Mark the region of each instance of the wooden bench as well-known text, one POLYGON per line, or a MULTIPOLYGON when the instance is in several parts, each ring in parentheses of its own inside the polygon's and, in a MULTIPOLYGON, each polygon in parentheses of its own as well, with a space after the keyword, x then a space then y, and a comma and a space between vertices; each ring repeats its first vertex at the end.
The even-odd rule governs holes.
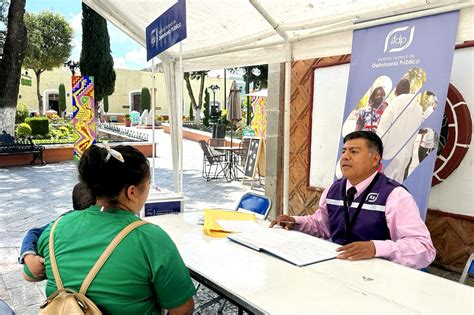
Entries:
POLYGON ((45 148, 44 146, 34 144, 31 138, 25 139, 16 139, 10 135, 3 131, 0 137, 0 156, 11 155, 32 154, 33 158, 31 162, 31 166, 35 164, 36 159, 40 160, 42 165, 46 164, 43 158, 43 152, 45 148))

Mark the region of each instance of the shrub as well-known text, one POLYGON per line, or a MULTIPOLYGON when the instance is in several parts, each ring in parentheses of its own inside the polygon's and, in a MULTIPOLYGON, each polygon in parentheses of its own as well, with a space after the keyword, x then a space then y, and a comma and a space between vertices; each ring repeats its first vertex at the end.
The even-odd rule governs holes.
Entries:
POLYGON ((210 111, 209 94, 208 90, 206 89, 205 88, 204 106, 204 114, 203 125, 207 127, 209 126, 210 111))
POLYGON ((60 128, 59 126, 59 130, 66 136, 70 133, 69 130, 69 128, 65 126, 61 126, 60 128))
POLYGON ((194 112, 192 104, 190 104, 189 112, 189 116, 190 120, 194 120, 194 112))
POLYGON ((28 118, 24 121, 29 124, 32 130, 32 134, 34 135, 38 135, 45 136, 49 133, 49 122, 48 118, 43 116, 44 117, 36 117, 28 118))
POLYGON ((17 138, 25 138, 31 136, 32 132, 32 129, 29 124, 25 123, 20 123, 17 127, 15 133, 17 138))
POLYGON ((65 88, 64 84, 60 84, 58 89, 59 97, 59 110, 61 114, 65 111, 67 107, 66 104, 66 97, 65 88))
POLYGON ((106 95, 103 100, 103 109, 104 113, 107 113, 109 110, 109 103, 108 96, 106 95))
POLYGON ((143 87, 141 91, 141 107, 143 111, 146 109, 149 111, 150 111, 151 101, 151 97, 149 89, 145 87, 143 87))
POLYGON ((23 105, 19 105, 16 109, 15 124, 19 124, 24 123, 26 118, 28 118, 29 114, 29 110, 27 106, 23 105))

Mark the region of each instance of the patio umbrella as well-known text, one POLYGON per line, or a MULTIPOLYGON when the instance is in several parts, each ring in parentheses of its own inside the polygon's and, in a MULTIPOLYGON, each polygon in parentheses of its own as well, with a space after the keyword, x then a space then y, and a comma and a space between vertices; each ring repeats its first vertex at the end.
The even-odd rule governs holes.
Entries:
POLYGON ((234 124, 242 119, 242 115, 240 97, 240 92, 237 86, 237 85, 236 81, 233 81, 231 85, 230 90, 227 107, 227 120, 230 121, 231 125, 231 148, 232 146, 233 138, 233 134, 234 124))

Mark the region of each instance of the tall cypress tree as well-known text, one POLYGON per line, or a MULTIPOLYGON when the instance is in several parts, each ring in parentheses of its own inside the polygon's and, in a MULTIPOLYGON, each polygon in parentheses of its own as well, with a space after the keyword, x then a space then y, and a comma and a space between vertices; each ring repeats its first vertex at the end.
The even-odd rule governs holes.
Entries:
POLYGON ((59 86, 58 90, 59 98, 59 111, 60 111, 59 115, 62 116, 63 113, 67 108, 66 100, 65 85, 61 83, 59 86))
POLYGON ((112 95, 114 91, 116 76, 113 66, 114 64, 110 49, 110 39, 108 33, 106 20, 89 7, 84 3, 82 3, 82 11, 83 15, 82 22, 82 27, 83 31, 82 38, 82 47, 80 59, 80 67, 81 75, 94 76, 94 87, 96 110, 96 117, 98 117, 97 108, 97 104, 107 95, 112 95))

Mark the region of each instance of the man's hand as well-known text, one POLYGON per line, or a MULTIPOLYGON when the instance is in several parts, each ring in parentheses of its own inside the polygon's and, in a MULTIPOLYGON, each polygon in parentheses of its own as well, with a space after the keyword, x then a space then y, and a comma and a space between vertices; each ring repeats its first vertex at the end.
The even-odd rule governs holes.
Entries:
POLYGON ((45 277, 45 273, 44 258, 40 256, 31 254, 29 254, 24 257, 24 261, 31 273, 38 279, 44 279, 45 277))
POLYGON ((272 221, 269 227, 272 228, 273 226, 278 225, 288 230, 290 230, 294 227, 295 223, 295 219, 293 217, 286 215, 280 215, 272 221))
POLYGON ((343 252, 336 256, 340 259, 357 260, 373 258, 375 256, 376 250, 373 241, 361 241, 357 242, 354 242, 336 249, 337 252, 343 252))

